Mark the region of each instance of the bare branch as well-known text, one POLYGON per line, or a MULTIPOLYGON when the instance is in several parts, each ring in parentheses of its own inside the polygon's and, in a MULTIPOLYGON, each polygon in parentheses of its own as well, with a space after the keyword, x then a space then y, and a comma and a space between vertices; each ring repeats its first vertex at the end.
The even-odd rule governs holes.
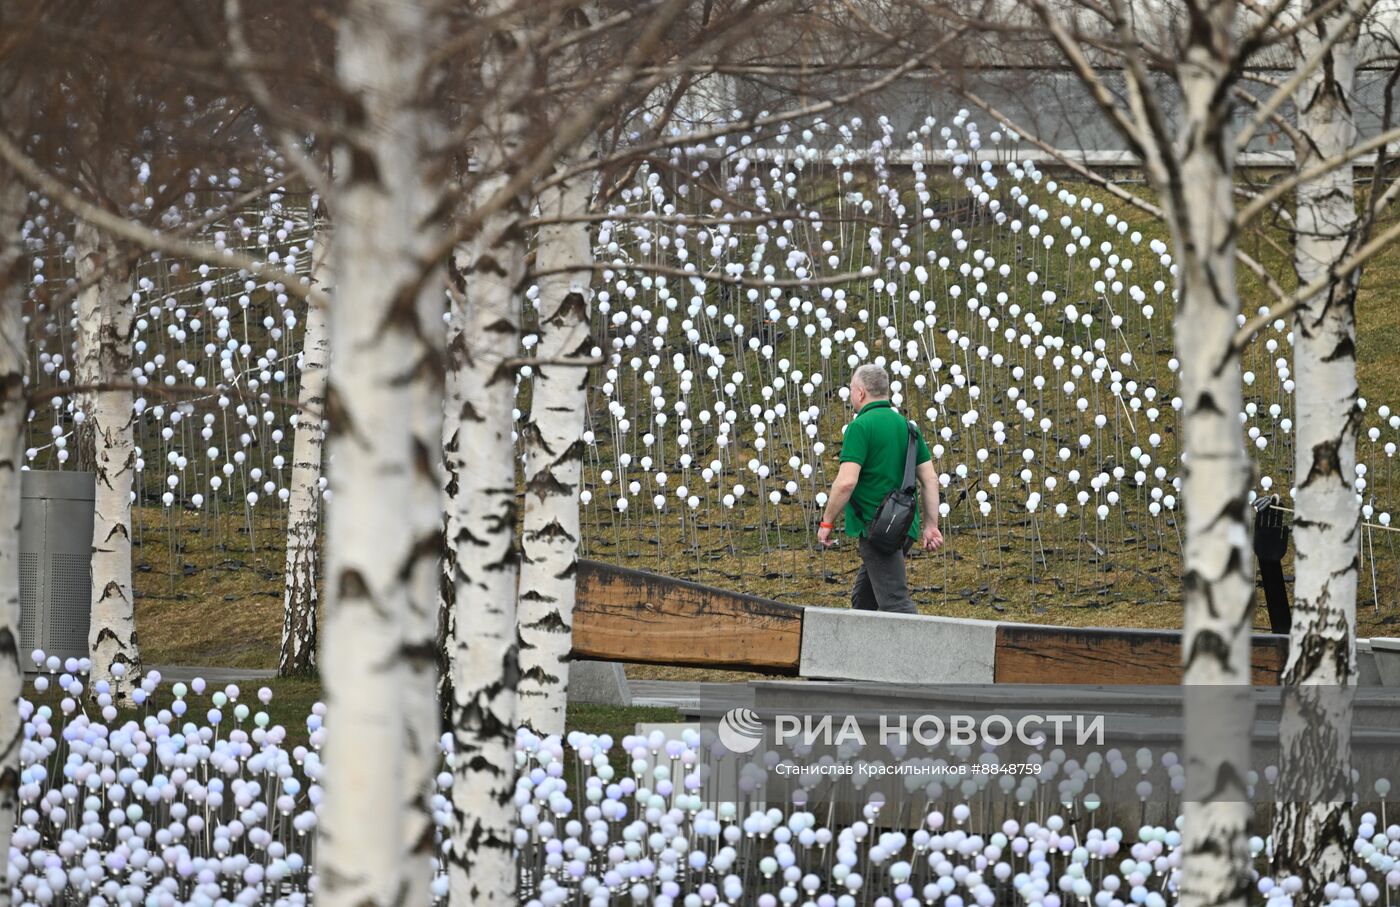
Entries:
MULTIPOLYGON (((1290 4, 1291 0, 1274 0, 1271 6, 1262 8, 1255 0, 1248 0, 1244 5, 1258 16, 1258 21, 1240 38, 1234 53, 1235 68, 1242 68, 1244 63, 1255 50, 1264 43, 1265 36, 1274 26, 1279 18, 1290 4)), ((1330 4, 1341 0, 1329 0, 1330 4)))
MULTIPOLYGON (((197 402, 215 397, 222 393, 233 392, 236 388, 241 394, 241 386, 229 385, 220 385, 214 393, 191 385, 167 387, 153 383, 144 385, 128 382, 95 382, 46 385, 35 388, 28 393, 27 400, 29 408, 37 408, 46 401, 59 397, 71 397, 87 393, 114 392, 129 392, 143 396, 179 402, 197 402)), ((268 395, 267 403, 282 406, 297 406, 297 400, 278 395, 268 395)))
POLYGON ((1270 186, 1237 214, 1234 228, 1239 229, 1247 225, 1263 211, 1279 201, 1282 197, 1302 183, 1314 180, 1374 150, 1385 147, 1394 142, 1400 141, 1400 126, 1352 146, 1344 153, 1320 162, 1304 170, 1293 173, 1270 186))
MULTIPOLYGON (((285 124, 284 106, 275 100, 260 71, 252 65, 253 55, 246 41, 240 0, 225 0, 224 5, 230 53, 229 65, 255 104, 260 108, 273 124, 285 124)), ((279 148, 308 185, 324 197, 328 195, 325 174, 309 158, 299 137, 284 125, 274 125, 279 148)))
MULTIPOLYGON (((983 110, 1052 157, 1067 168, 1102 188, 1121 200, 1159 220, 1166 221, 1166 214, 1160 207, 1125 189, 1046 142, 975 93, 953 82, 954 90, 969 102, 983 110)), ((1277 300, 1287 299, 1286 292, 1264 265, 1236 245, 1235 259, 1257 277, 1277 300)))
POLYGON ((1059 21, 1043 0, 1031 0, 1034 9, 1057 44, 1101 110, 1119 130, 1141 159, 1148 160, 1147 143, 1149 139, 1132 120, 1128 118, 1086 57, 1079 45, 1059 21))
POLYGON ((263 279, 284 285, 288 293, 305 299, 311 304, 324 305, 329 301, 322 290, 296 279, 296 275, 229 250, 221 250, 205 244, 191 242, 159 232, 111 213, 83 199, 40 168, 5 134, 0 133, 0 159, 10 166, 21 178, 49 196, 72 214, 119 239, 167 254, 226 267, 242 268, 263 279))
MULTIPOLYGON (((115 268, 131 266, 140 258, 141 249, 116 258, 105 260, 85 278, 64 287, 61 291, 46 298, 49 305, 56 306, 65 304, 90 287, 95 285, 115 268)), ((273 182, 245 193, 223 208, 209 213, 196 220, 182 225, 172 235, 188 237, 223 217, 241 210, 247 205, 267 195, 285 188, 286 184, 273 182)))
POLYGON ((517 369, 527 366, 547 366, 588 368, 605 364, 606 360, 600 357, 588 358, 560 357, 539 358, 523 357, 505 359, 502 364, 506 369, 517 369))
POLYGON ((1349 6, 1346 15, 1322 41, 1309 57, 1301 61, 1290 77, 1281 84, 1258 110, 1255 116, 1235 137, 1234 148, 1237 152, 1246 147, 1255 134, 1284 103, 1292 98, 1294 93, 1317 69, 1329 55, 1332 48, 1350 33, 1352 26, 1375 5, 1376 0, 1355 0, 1355 6, 1349 6))
MULTIPOLYGON (((1288 136, 1295 149, 1306 145, 1306 140, 1293 124, 1276 111, 1268 114, 1268 120, 1288 136)), ((1239 85, 1233 85, 1231 89, 1234 96, 1257 110, 1261 108, 1264 101, 1239 85)), ((1279 83, 1275 81, 1271 83, 1276 87, 1279 83)))
POLYGON ((542 184, 542 188, 573 177, 601 165, 685 144, 692 144, 744 132, 755 131, 797 120, 806 119, 846 105, 883 89, 905 75, 925 65, 945 46, 961 37, 962 32, 956 32, 946 37, 933 47, 900 64, 881 77, 841 95, 813 104, 780 113, 752 117, 704 130, 694 131, 678 137, 659 138, 650 142, 629 146, 610 158, 580 164, 561 172, 542 184))
POLYGON ((636 10, 628 9, 581 28, 567 31, 545 43, 537 52, 543 57, 548 58, 573 45, 631 21, 635 18, 636 10))
POLYGON ((1125 63, 1125 79, 1131 107, 1143 130, 1144 143, 1145 163, 1154 173, 1158 185, 1177 185, 1179 177, 1173 157, 1163 153, 1163 148, 1169 148, 1173 139, 1172 131, 1156 97, 1150 89, 1149 76, 1137 51, 1139 43, 1131 32, 1122 0, 1112 0, 1116 30, 1121 46, 1121 54, 1125 63))
MULTIPOLYGON (((1319 21, 1348 0, 1326 0, 1326 2, 1317 5, 1304 17, 1283 27, 1274 28, 1276 23, 1271 23, 1269 27, 1274 32, 1268 35, 1261 33, 1259 42, 1255 45, 1255 49, 1266 44, 1276 44, 1294 37, 1297 33, 1319 21)), ((1245 60, 1247 55, 1240 55, 1241 65, 1245 60)))
MULTIPOLYGON (((611 105, 621 94, 645 54, 634 52, 633 59, 619 69, 613 90, 605 91, 554 130, 552 139, 496 193, 466 215, 424 258, 425 265, 445 257, 465 237, 470 235, 484 219, 499 209, 508 199, 530 187, 538 191, 604 165, 656 150, 783 123, 816 115, 877 91, 923 65, 936 53, 961 34, 953 32, 931 48, 907 61, 880 78, 838 97, 783 113, 757 117, 708 130, 630 147, 609 158, 591 160, 559 171, 539 183, 533 183, 556 162, 561 151, 577 143, 593 126, 600 111, 611 105)), ((648 48, 655 40, 644 37, 637 42, 637 49, 648 48)))
MULTIPOLYGON (((424 277, 461 242, 475 231, 483 220, 500 210, 508 201, 527 189, 561 157, 562 153, 575 145, 594 128, 601 112, 611 106, 627 89, 636 70, 652 51, 664 31, 685 7, 684 0, 670 0, 639 37, 627 59, 613 75, 611 87, 597 94, 566 120, 553 129, 550 137, 523 166, 490 197, 470 211, 425 254, 420 262, 420 272, 424 277)), ((548 183, 553 184, 597 166, 591 162, 557 175, 548 183)))
POLYGON ((1288 296, 1282 304, 1267 313, 1256 316, 1245 323, 1236 334, 1232 343, 1232 352, 1237 355, 1241 353, 1259 330, 1278 318, 1288 317, 1310 298, 1326 290, 1334 283, 1348 278, 1368 261, 1400 237, 1400 221, 1376 236, 1347 258, 1332 265, 1323 276, 1288 296))

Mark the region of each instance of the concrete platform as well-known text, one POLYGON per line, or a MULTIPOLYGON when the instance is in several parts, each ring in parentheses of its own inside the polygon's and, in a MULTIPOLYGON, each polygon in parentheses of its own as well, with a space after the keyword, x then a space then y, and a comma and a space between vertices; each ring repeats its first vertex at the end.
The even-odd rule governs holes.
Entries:
POLYGON ((273 679, 278 675, 275 669, 252 669, 211 666, 165 665, 147 665, 146 672, 159 671, 162 684, 174 682, 188 682, 199 676, 210 684, 224 684, 273 679))
POLYGON ((628 680, 632 693, 632 705, 639 706, 672 707, 681 709, 698 707, 702 705, 716 706, 721 705, 726 709, 735 706, 753 706, 755 699, 755 686, 745 682, 700 682, 628 680))
POLYGON ((998 622, 810 607, 804 615, 799 673, 803 677, 898 683, 992 683, 994 679, 998 622))
POLYGON ((630 686, 622 665, 615 662, 577 660, 570 665, 567 697, 569 702, 617 706, 631 706, 633 702, 630 686))
POLYGON ((1383 682, 1380 676, 1375 655, 1372 648, 1370 639, 1357 639, 1356 644, 1356 652, 1358 684, 1363 687, 1381 686, 1383 682))
POLYGON ((1379 679, 1387 687, 1400 687, 1400 638, 1373 637, 1366 641, 1369 645, 1379 679))

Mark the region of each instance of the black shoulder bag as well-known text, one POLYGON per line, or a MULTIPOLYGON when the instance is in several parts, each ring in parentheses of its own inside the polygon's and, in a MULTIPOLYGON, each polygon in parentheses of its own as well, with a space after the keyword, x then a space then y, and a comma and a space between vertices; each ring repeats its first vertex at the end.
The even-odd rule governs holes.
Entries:
POLYGON ((874 514, 867 530, 867 540, 879 550, 891 553, 903 548, 908 533, 916 518, 918 505, 917 488, 915 477, 917 440, 915 424, 911 420, 908 424, 909 439, 902 485, 889 492, 882 500, 874 514))

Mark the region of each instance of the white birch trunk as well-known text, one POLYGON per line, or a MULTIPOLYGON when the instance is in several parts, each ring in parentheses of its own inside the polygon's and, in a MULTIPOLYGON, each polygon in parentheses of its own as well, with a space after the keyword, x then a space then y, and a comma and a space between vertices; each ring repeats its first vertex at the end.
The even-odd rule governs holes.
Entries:
POLYGON ((1175 339, 1184 416, 1183 479, 1186 531, 1183 571, 1186 795, 1184 801, 1182 905, 1246 905, 1250 893, 1251 869, 1247 836, 1250 810, 1246 797, 1253 701, 1250 693, 1254 568, 1247 519, 1252 470, 1244 446, 1239 414, 1243 410, 1241 365, 1230 349, 1240 309, 1235 273, 1235 245, 1231 229, 1234 212, 1228 93, 1223 91, 1231 51, 1232 5, 1224 2, 1204 12, 1198 7, 1179 75, 1184 100, 1177 158, 1181 209, 1170 211, 1179 270, 1175 339))
MULTIPOLYGON (((300 371, 300 383, 289 496, 283 631, 278 675, 310 674, 315 665, 321 568, 319 537, 322 465, 328 352, 327 315, 324 307, 312 304, 307 306, 300 371)), ((330 259, 331 232, 322 225, 316 230, 311 273, 312 282, 328 289, 332 270, 330 259)))
MULTIPOLYGON (((457 372, 448 404, 460 426, 451 458, 456 479, 456 531, 446 542, 456 550, 455 609, 451 647, 452 700, 448 710, 454 739, 453 828, 449 850, 450 900, 454 905, 515 904, 516 872, 512 843, 516 690, 519 672, 516 621, 519 567, 514 545, 517 510, 515 457, 512 437, 515 373, 506 360, 518 355, 525 256, 523 224, 527 211, 524 197, 516 197, 483 221, 475 234, 455 251, 452 263, 453 318, 462 328, 449 352, 449 369, 457 372)), ((509 180, 522 154, 526 116, 513 99, 532 83, 533 66, 520 60, 509 32, 502 31, 489 42, 482 65, 482 122, 476 149, 480 172, 471 196, 476 203, 492 196, 509 180)), ((505 13, 509 6, 488 3, 486 13, 505 13)))
MULTIPOLYGON (((525 502, 519 608, 520 673, 518 722, 541 734, 564 734, 580 524, 579 497, 589 369, 548 364, 535 366, 529 417, 522 430, 525 452, 525 502)), ((586 358, 592 354, 589 319, 592 254, 589 222, 570 222, 541 226, 537 247, 539 331, 538 356, 540 360, 586 358)), ((539 198, 540 218, 584 216, 590 204, 591 180, 584 174, 543 192, 539 198)))
MULTIPOLYGON (((77 340, 78 375, 98 386, 85 394, 86 416, 94 447, 95 509, 91 562, 92 598, 89 638, 93 688, 103 680, 110 684, 116 701, 127 702, 141 671, 134 616, 131 531, 133 486, 136 462, 132 380, 134 306, 129 268, 119 263, 99 279, 91 290, 80 295, 77 340), (119 664, 124 668, 119 678, 112 667, 119 664)), ((75 229, 77 272, 80 281, 121 256, 113 241, 82 220, 75 229)))
MULTIPOLYGON (((450 661, 452 672, 450 718, 454 740, 453 833, 449 852, 452 904, 514 904, 515 872, 512 838, 516 689, 519 674, 516 621, 519 563, 514 546, 516 517, 514 444, 512 439, 514 375, 502 362, 518 352, 521 285, 525 260, 519 235, 502 240, 501 221, 523 218, 523 202, 487 219, 479 236, 456 251, 451 269, 459 297, 464 297, 463 331, 450 353, 453 368, 462 371, 455 402, 460 422, 456 448, 448 457, 456 460, 456 532, 446 543, 455 549, 456 568, 450 661)), ((489 178, 481 186, 487 193, 504 181, 489 178)))
MULTIPOLYGON (((1273 818, 1274 850, 1279 871, 1304 879, 1296 904, 1323 905, 1325 884, 1345 872, 1353 836, 1350 797, 1350 700, 1341 691, 1354 684, 1356 603, 1360 536, 1360 508, 1354 489, 1357 433, 1361 419, 1356 372, 1355 315, 1356 276, 1333 282, 1328 291, 1306 300, 1295 312, 1293 352, 1296 418, 1294 501, 1295 584, 1288 658, 1282 679, 1286 688, 1281 723, 1280 767, 1285 785, 1310 795, 1280 803, 1273 818)), ((1337 41, 1296 93, 1297 129, 1309 144, 1296 150, 1296 167, 1302 171, 1346 151, 1357 138, 1352 113, 1355 60, 1354 36, 1337 41)), ((1314 282, 1345 257, 1356 222, 1353 169, 1349 163, 1298 185, 1295 266, 1300 286, 1314 282)), ((1352 3, 1335 9, 1298 35, 1306 59, 1314 59, 1323 40, 1343 27, 1352 3)))
POLYGON ((461 347, 464 312, 459 271, 455 263, 449 269, 452 285, 449 317, 446 328, 447 367, 444 379, 444 409, 442 425, 443 479, 441 508, 443 541, 438 598, 437 640, 439 671, 437 690, 444 726, 451 730, 454 699, 452 661, 455 634, 457 566, 457 542, 460 531, 459 481, 465 466, 459 440, 462 426, 463 394, 461 383, 464 378, 461 347))
POLYGON ((332 495, 327 504, 327 608, 320 668, 328 707, 323 806, 318 847, 318 905, 337 907, 424 902, 428 897, 433 838, 428 798, 438 730, 433 692, 435 600, 439 538, 437 451, 441 404, 437 369, 442 353, 441 286, 419 280, 419 259, 434 227, 428 220, 425 74, 439 25, 422 5, 378 0, 351 0, 341 19, 337 73, 348 104, 346 144, 337 149, 332 258, 336 299, 329 313, 331 360, 327 390, 328 448, 332 495))
MULTIPOLYGON (((22 318, 24 259, 19 228, 27 194, 17 178, 0 168, 0 854, 7 854, 17 817, 19 753, 23 735, 18 706, 23 677, 19 649, 20 598, 19 571, 19 523, 21 511, 21 471, 27 410, 25 371, 27 339, 22 318)), ((10 888, 0 885, 0 904, 10 904, 10 888)))

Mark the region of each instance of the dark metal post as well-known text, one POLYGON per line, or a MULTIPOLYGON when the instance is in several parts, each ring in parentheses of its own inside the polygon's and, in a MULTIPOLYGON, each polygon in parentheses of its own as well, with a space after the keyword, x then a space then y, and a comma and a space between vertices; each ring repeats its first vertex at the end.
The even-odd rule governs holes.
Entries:
POLYGON ((1290 533, 1290 528, 1284 517, 1284 512, 1276 506, 1278 498, 1275 494, 1255 500, 1254 547, 1270 622, 1271 632, 1278 634, 1289 634, 1291 626, 1291 612, 1281 562, 1287 551, 1290 533))

